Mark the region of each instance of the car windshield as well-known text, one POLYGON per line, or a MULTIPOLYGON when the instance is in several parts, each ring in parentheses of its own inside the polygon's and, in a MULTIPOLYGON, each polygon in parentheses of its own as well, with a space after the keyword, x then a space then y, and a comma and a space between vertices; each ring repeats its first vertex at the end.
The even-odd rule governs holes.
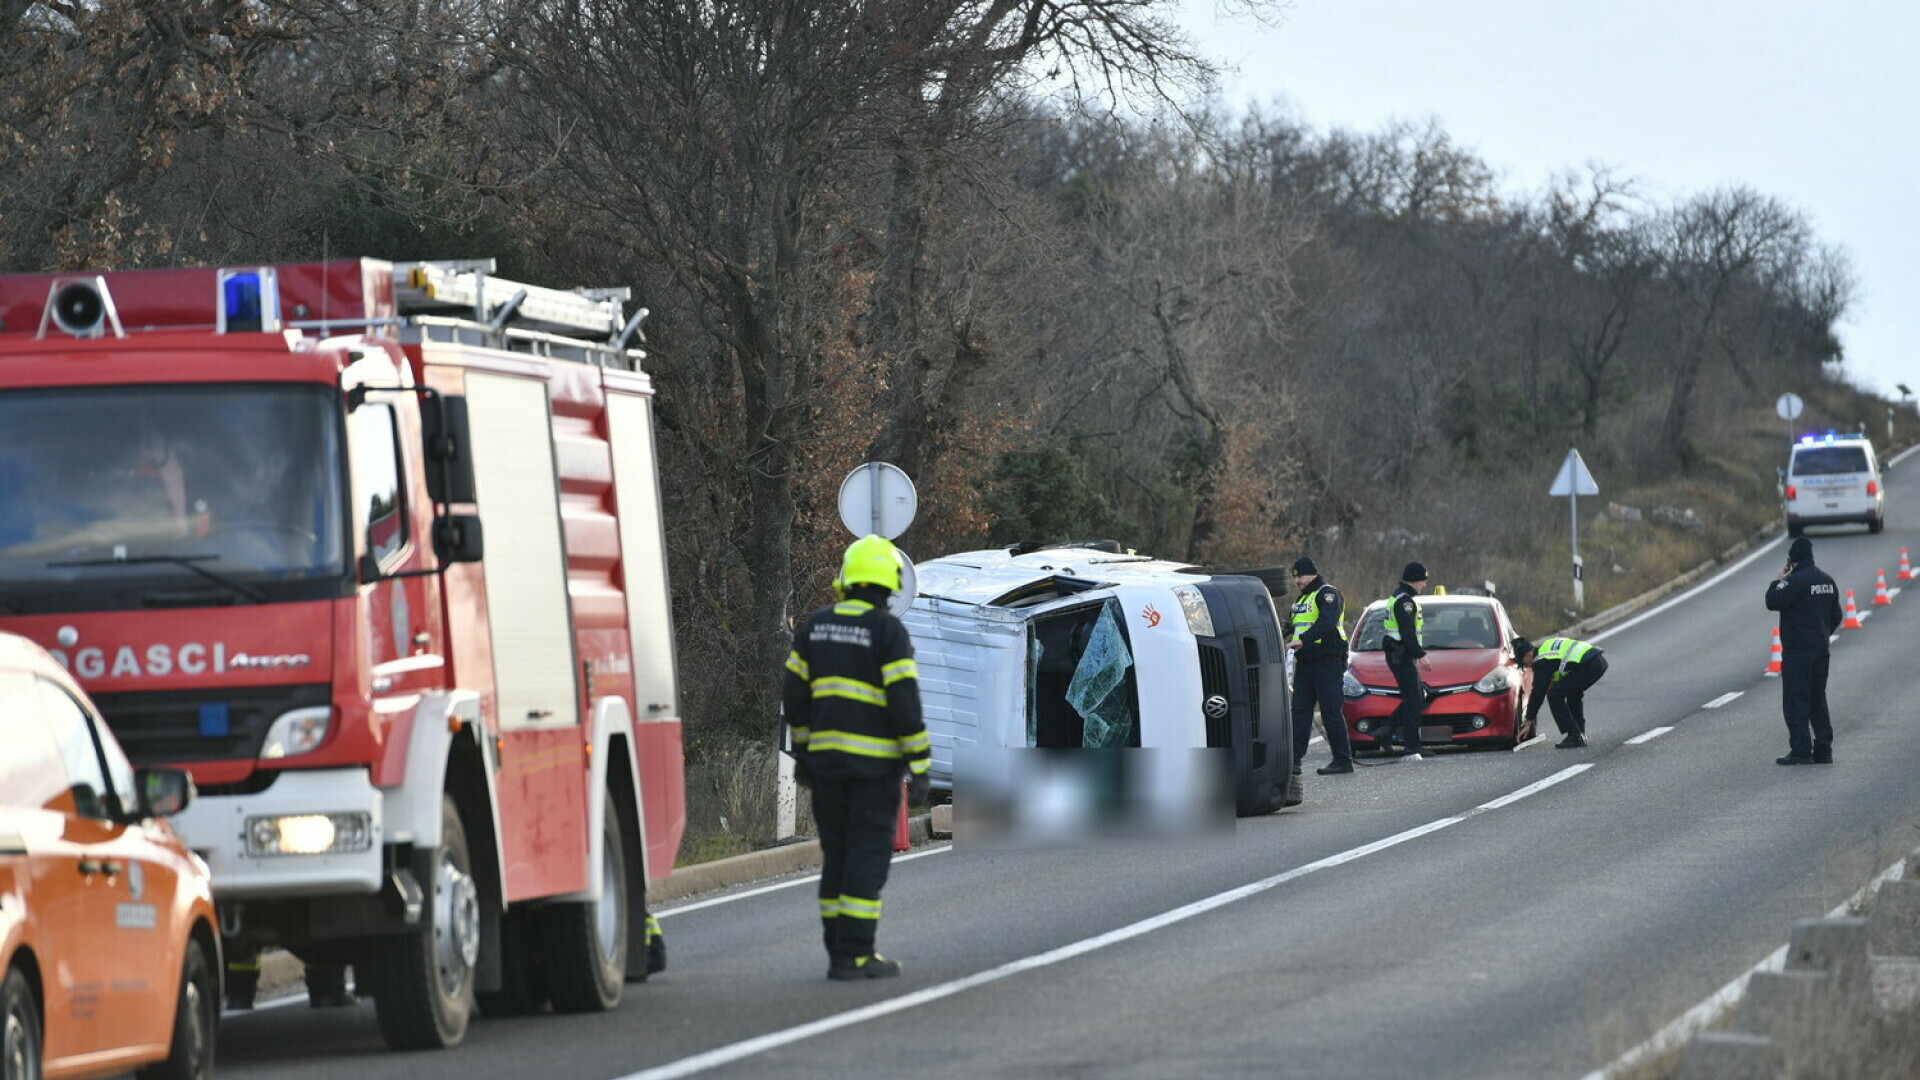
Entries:
POLYGON ((227 603, 287 596, 286 583, 342 579, 346 571, 337 395, 322 387, 285 384, 59 388, 0 393, 0 612, 164 605, 166 589, 194 596, 211 592, 227 603))
POLYGON ((1858 446, 1802 447, 1795 452, 1791 473, 1797 476, 1833 475, 1862 473, 1868 471, 1868 463, 1865 448, 1858 446))
MULTIPOLYGON (((1493 649, 1502 645, 1497 620, 1490 605, 1469 603, 1428 604, 1422 604, 1422 646, 1429 650, 1493 649)), ((1382 606, 1367 610, 1352 637, 1350 648, 1355 651, 1379 651, 1383 649, 1384 625, 1388 608, 1382 606)))

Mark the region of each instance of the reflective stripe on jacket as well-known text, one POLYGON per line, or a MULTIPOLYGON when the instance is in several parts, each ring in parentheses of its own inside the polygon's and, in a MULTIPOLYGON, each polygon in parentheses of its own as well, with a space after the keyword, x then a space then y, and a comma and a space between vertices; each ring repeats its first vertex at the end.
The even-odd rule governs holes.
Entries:
POLYGON ((898 771, 903 764, 914 773, 924 773, 930 764, 930 742, 921 717, 916 666, 905 625, 883 608, 858 598, 843 600, 812 615, 795 633, 783 685, 783 705, 796 753, 806 753, 809 768, 819 776, 882 777, 898 771))

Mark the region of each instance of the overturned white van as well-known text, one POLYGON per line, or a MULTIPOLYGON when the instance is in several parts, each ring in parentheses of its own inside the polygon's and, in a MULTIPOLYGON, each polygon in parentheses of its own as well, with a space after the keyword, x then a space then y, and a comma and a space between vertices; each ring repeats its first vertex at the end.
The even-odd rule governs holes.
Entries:
POLYGON ((1269 812, 1283 805, 1293 765, 1284 642, 1273 599, 1284 577, 1279 571, 1217 571, 1121 551, 1111 541, 1085 545, 994 549, 950 555, 917 564, 917 594, 903 619, 913 637, 925 721, 932 739, 931 785, 951 791, 955 750, 967 748, 1216 748, 1230 755, 1235 811, 1242 816, 1269 812))

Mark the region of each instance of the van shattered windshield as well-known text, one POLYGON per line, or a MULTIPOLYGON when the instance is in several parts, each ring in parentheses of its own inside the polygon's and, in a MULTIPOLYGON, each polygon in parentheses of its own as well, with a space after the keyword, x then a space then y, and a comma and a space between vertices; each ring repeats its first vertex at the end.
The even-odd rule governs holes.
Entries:
POLYGON ((118 605, 132 592, 135 606, 168 603, 167 590, 184 590, 182 603, 211 590, 225 603, 309 595, 314 581, 342 579, 345 572, 337 396, 323 388, 286 384, 79 387, 0 393, 0 605, 16 611, 61 611, 118 605))

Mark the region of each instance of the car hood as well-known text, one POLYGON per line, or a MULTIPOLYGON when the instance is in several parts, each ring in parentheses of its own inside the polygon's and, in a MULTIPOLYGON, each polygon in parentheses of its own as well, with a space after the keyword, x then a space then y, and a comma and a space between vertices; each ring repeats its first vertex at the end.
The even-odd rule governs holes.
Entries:
MULTIPOLYGON (((1435 688, 1475 683, 1504 658, 1504 651, 1496 648, 1481 649, 1434 649, 1425 654, 1432 664, 1432 671, 1421 670, 1420 675, 1423 682, 1435 688)), ((1350 665, 1356 676, 1363 684, 1391 688, 1396 683, 1386 663, 1384 651, 1361 652, 1350 653, 1350 665)))

